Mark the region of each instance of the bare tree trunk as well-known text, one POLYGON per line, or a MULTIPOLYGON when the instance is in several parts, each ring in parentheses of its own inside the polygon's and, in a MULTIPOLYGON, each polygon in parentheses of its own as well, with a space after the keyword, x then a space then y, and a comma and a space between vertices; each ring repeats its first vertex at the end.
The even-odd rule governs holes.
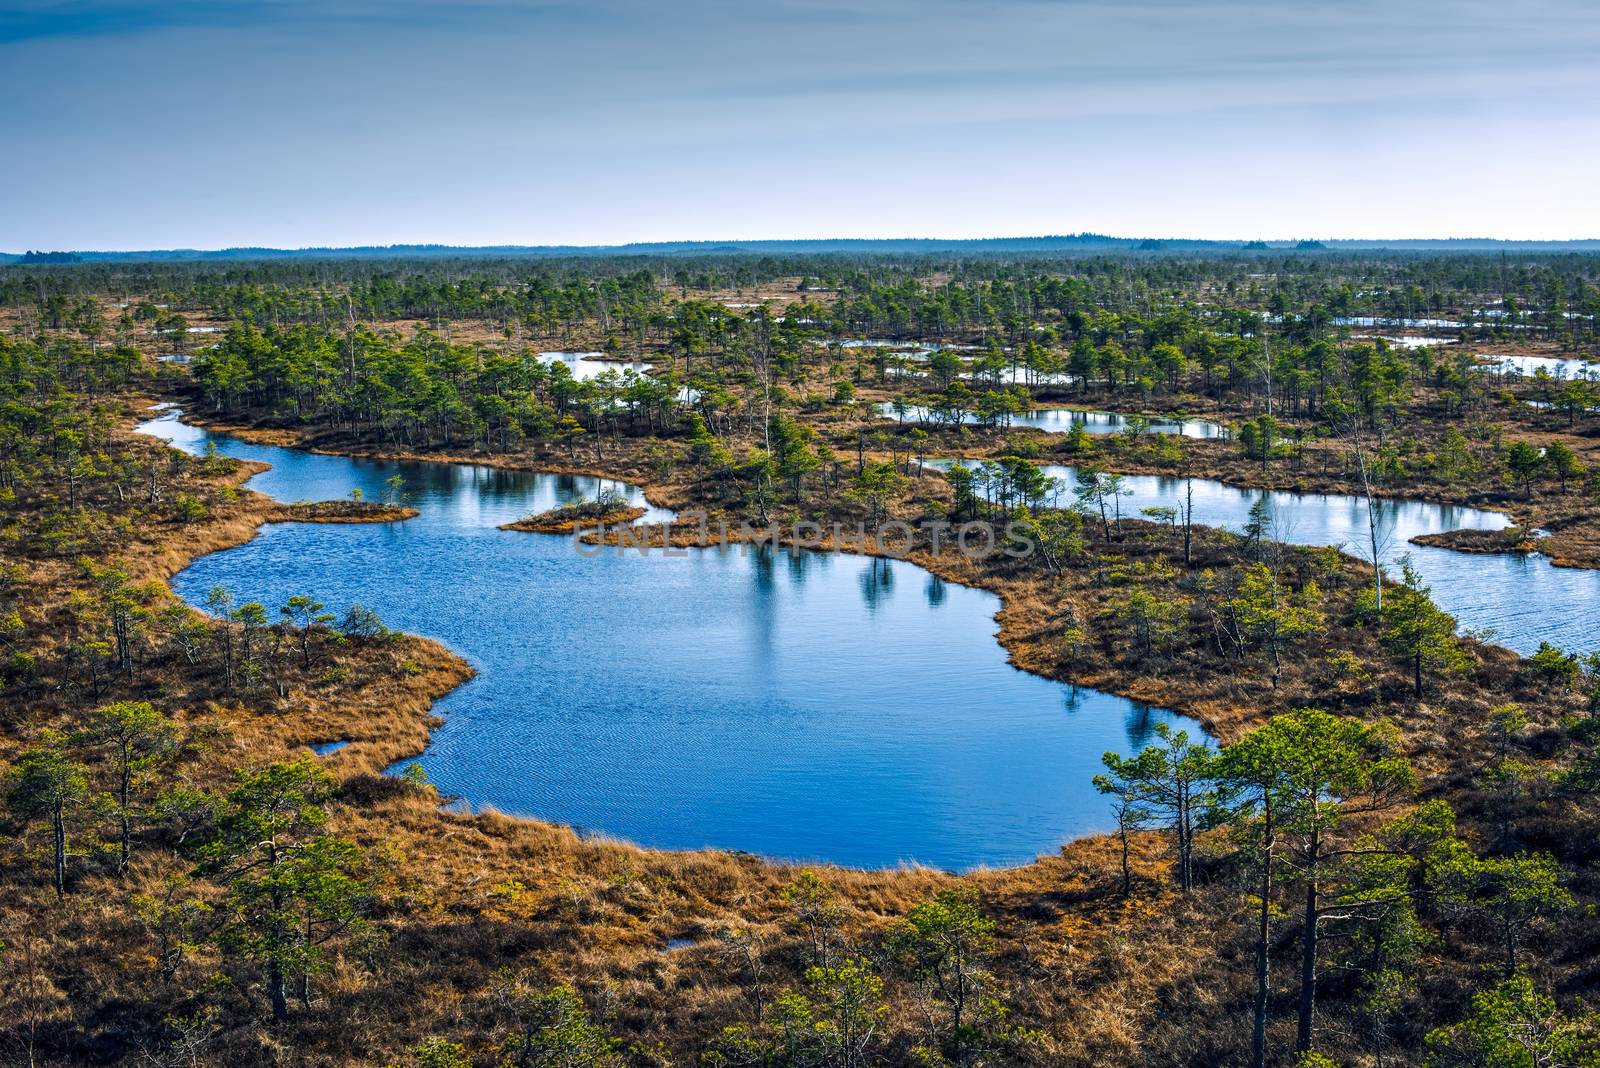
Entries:
POLYGON ((1264 802, 1263 853, 1255 967, 1256 979, 1252 1042, 1252 1068, 1266 1068, 1266 1031, 1270 989, 1270 928, 1272 884, 1272 863, 1274 842, 1272 824, 1272 802, 1269 794, 1264 802))
POLYGON ((63 803, 58 802, 55 807, 52 820, 54 856, 54 885, 58 899, 64 897, 65 887, 65 871, 66 839, 63 803))
POLYGON ((1187 566, 1192 564, 1193 491, 1193 477, 1186 472, 1185 477, 1185 501, 1183 527, 1183 539, 1184 561, 1187 566))
POLYGON ((1382 570, 1379 555, 1380 551, 1375 502, 1372 495, 1368 468, 1363 448, 1358 437, 1354 444, 1367 512, 1369 532, 1370 559, 1374 569, 1375 608, 1380 612, 1382 608, 1382 570))

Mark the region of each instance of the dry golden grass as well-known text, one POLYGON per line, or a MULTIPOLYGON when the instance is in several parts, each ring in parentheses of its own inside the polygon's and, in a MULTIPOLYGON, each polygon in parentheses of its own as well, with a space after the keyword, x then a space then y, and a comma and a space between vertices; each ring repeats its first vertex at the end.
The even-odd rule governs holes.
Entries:
MULTIPOLYGON (((288 1054, 312 1064, 359 1065, 429 1034, 488 1035, 483 988, 494 968, 514 965, 616 999, 616 1026, 637 1039, 687 1050, 747 1012, 745 992, 716 947, 719 930, 752 930, 767 941, 777 977, 797 965, 780 894, 798 869, 725 852, 664 853, 580 837, 567 828, 487 812, 471 814, 441 809, 435 797, 378 774, 426 745, 433 701, 470 675, 465 663, 432 642, 408 637, 326 650, 311 674, 287 671, 288 693, 224 694, 211 675, 169 661, 153 668, 137 689, 154 689, 200 750, 184 772, 195 783, 222 786, 230 770, 292 756, 311 743, 340 739, 351 744, 324 759, 343 784, 331 828, 367 846, 397 851, 405 857, 386 916, 395 952, 380 971, 346 958, 323 984, 325 1007, 302 1014, 288 1033, 259 1029, 248 1013, 215 1041, 230 1063, 259 1063, 288 1054), (663 953, 668 939, 694 939, 690 948, 663 953)), ((1062 1063, 1136 1051, 1150 1011, 1130 997, 1157 973, 1127 960, 1105 979, 1106 939, 1136 947, 1136 931, 1168 896, 1160 889, 1135 905, 1112 892, 1110 843, 1091 838, 1026 868, 968 875, 1002 923, 1002 953, 1019 964, 1016 999, 1034 1022, 1071 1022, 1041 1048, 1062 1063), (1093 1010, 1062 994, 1073 988, 1094 989, 1093 1010)), ((151 974, 149 935, 129 919, 126 900, 187 869, 183 861, 147 851, 126 877, 89 868, 63 906, 55 906, 37 880, 22 885, 18 913, 34 921, 51 976, 74 967, 80 979, 61 1022, 121 1027, 117 999, 162 1001, 174 992, 151 974)), ((280 514, 276 504, 244 491, 232 505, 188 526, 144 530, 121 554, 135 578, 165 580, 197 555, 241 543, 280 514)), ((881 928, 955 877, 921 869, 873 872, 827 868, 825 875, 848 905, 854 938, 881 928)), ((1165 861, 1151 838, 1138 859, 1142 882, 1159 889, 1165 861)), ((36 706, 27 728, 71 717, 72 709, 55 699, 36 706)), ((1012 586, 1006 615, 1030 620, 1040 604, 1012 586)), ((178 978, 179 987, 219 964, 202 950, 178 978)), ((908 1034, 918 1026, 908 993, 901 990, 895 1011, 908 1034)), ((243 463, 217 482, 237 486, 256 469, 243 463)), ((1029 627, 1005 622, 1008 644, 1029 627)), ((956 582, 977 579, 947 567, 956 582)))
MULTIPOLYGON (((609 1006, 608 1025, 644 1046, 662 1043, 681 1064, 724 1025, 749 1018, 745 984, 718 946, 717 933, 739 928, 765 940, 776 987, 796 981, 801 959, 781 895, 797 868, 725 852, 666 853, 592 838, 540 821, 440 808, 438 797, 380 774, 426 745, 433 701, 470 676, 468 665, 434 642, 405 637, 329 648, 310 672, 284 668, 287 692, 221 693, 213 670, 160 659, 140 681, 114 680, 102 698, 148 695, 175 716, 197 744, 183 774, 199 785, 222 786, 232 770, 294 755, 313 742, 349 740, 325 762, 341 783, 331 829, 369 847, 400 854, 381 917, 391 944, 381 955, 342 957, 316 1005, 284 1029, 265 1027, 245 985, 218 992, 230 1015, 208 1051, 220 1064, 382 1065, 408 1044, 430 1035, 451 1035, 486 1058, 494 1025, 485 992, 492 972, 506 966, 576 983, 595 1005, 609 1006), (672 938, 694 943, 667 953, 672 938)), ((1211 1064, 1235 1055, 1248 1001, 1236 894, 1178 895, 1168 889, 1163 841, 1144 835, 1136 848, 1137 896, 1116 893, 1116 843, 1103 837, 1076 841, 1026 867, 958 876, 924 870, 823 872, 849 908, 848 933, 863 943, 939 887, 972 885, 999 923, 998 984, 1017 1024, 1044 1031, 1032 1059, 1043 1064, 1211 1064)), ((1326 676, 1326 653, 1352 650, 1367 665, 1382 662, 1371 633, 1343 626, 1332 646, 1289 657, 1276 690, 1258 662, 1220 661, 1197 639, 1153 661, 1133 658, 1101 615, 1112 594, 1085 569, 1059 575, 919 551, 910 559, 949 580, 993 590, 1002 598, 999 639, 1017 667, 1184 711, 1227 740, 1279 709, 1314 703, 1397 719, 1432 789, 1461 797, 1488 742, 1487 710, 1500 700, 1525 700, 1544 730, 1572 707, 1522 683, 1515 656, 1478 647, 1479 667, 1411 703, 1401 677, 1384 671, 1361 683, 1326 676), (1068 609, 1094 631, 1093 648, 1074 658, 1061 634, 1068 609)), ((189 866, 160 848, 148 848, 125 877, 86 863, 67 902, 56 906, 36 874, 17 874, 0 924, 41 944, 42 972, 61 989, 48 1026, 61 1056, 97 1043, 126 1051, 127 1035, 148 1032, 148 1005, 191 1006, 186 992, 221 967, 213 951, 200 950, 171 985, 151 968, 151 935, 130 916, 126 901, 189 866)), ((644 485, 652 504, 739 513, 686 473, 662 480, 636 440, 610 444, 593 465, 545 448, 515 457, 459 452, 403 454, 277 428, 238 431, 254 439, 361 455, 402 456, 629 478, 644 485)), ((165 581, 199 554, 243 543, 283 507, 244 491, 194 524, 138 527, 115 554, 137 579, 165 581)), ((85 702, 37 690, 0 743, 9 752, 42 726, 72 720, 85 702)), ((47 658, 60 602, 77 581, 67 560, 32 561, 47 658)), ((1131 522, 1127 539, 1107 549, 1134 559, 1175 558, 1172 532, 1131 522)), ((891 979, 896 1061, 920 1027, 913 991, 891 979)), ((942 478, 917 479, 895 515, 913 520, 930 501, 949 499, 942 478)), ((1238 562, 1230 541, 1203 536, 1195 568, 1238 562)), ((228 474, 184 478, 236 488, 254 469, 242 464, 228 474)), ((1343 603, 1364 579, 1360 564, 1347 560, 1343 603)), ((816 513, 856 517, 841 500, 814 501, 816 513)), ((674 543, 692 544, 696 531, 677 529, 674 543)), ((848 418, 831 426, 843 437, 855 432, 848 418)), ((36 873, 11 851, 12 871, 36 873)))

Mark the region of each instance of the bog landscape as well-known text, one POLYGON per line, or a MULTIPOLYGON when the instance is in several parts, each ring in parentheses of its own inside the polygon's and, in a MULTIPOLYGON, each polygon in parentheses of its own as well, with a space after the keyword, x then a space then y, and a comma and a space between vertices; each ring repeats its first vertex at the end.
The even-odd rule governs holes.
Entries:
POLYGON ((1247 0, 7 0, 0 15, 0 767, 0 1068, 1600 1068, 1600 7, 1590 0, 1275 3, 1247 0))
POLYGON ((1595 941, 1600 468, 1600 259, 1563 253, 1134 247, 1050 254, 777 252, 13 263, 0 277, 4 405, 4 994, 8 1048, 32 1064, 813 1064, 1590 1063, 1597 1031, 1583 1004, 1595 941), (1494 1042, 1558 1051, 1556 1060, 1501 1059, 1494 1042))

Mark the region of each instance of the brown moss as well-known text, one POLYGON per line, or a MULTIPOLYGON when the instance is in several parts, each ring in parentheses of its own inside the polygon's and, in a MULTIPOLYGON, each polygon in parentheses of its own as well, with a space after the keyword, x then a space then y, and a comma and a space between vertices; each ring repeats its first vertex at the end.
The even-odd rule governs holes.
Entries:
POLYGON ((1486 554, 1534 552, 1538 550, 1538 541, 1517 526, 1499 530, 1463 529, 1417 535, 1410 539, 1412 543, 1426 546, 1447 548, 1461 552, 1486 554))
POLYGON ((279 505, 269 521, 280 522, 352 523, 391 522, 413 518, 419 514, 418 510, 410 507, 385 503, 350 500, 332 500, 316 502, 300 502, 279 505))
POLYGON ((569 534, 578 530, 603 526, 616 526, 629 524, 644 516, 649 510, 643 507, 631 506, 585 511, 573 515, 572 506, 566 506, 500 525, 499 529, 544 534, 569 534))
MULTIPOLYGON (((530 968, 541 980, 569 979, 618 1007, 611 1024, 644 1048, 660 1041, 680 1063, 723 1026, 748 1015, 738 976, 715 949, 717 932, 738 927, 768 940, 774 987, 799 982, 800 959, 780 894, 798 868, 729 852, 666 853, 579 835, 570 828, 493 813, 441 810, 434 792, 379 778, 383 769, 426 745, 433 700, 470 675, 467 665, 435 642, 401 636, 321 648, 312 669, 283 668, 287 692, 222 693, 210 673, 172 658, 151 663, 141 680, 115 679, 105 695, 154 694, 202 744, 183 772, 192 783, 221 786, 232 768, 283 758, 314 742, 343 738, 352 744, 325 759, 341 783, 331 829, 362 844, 405 854, 381 918, 392 942, 375 966, 352 955, 324 979, 325 1000, 279 1030, 252 1025, 252 1007, 236 997, 229 1029, 216 1040, 217 1062, 243 1066, 299 1061, 352 1066, 390 1062, 404 1046, 433 1034, 465 1039, 489 1062, 486 984, 498 967, 530 968), (658 951, 666 939, 689 936, 698 944, 668 957, 658 951)), ((1148 834, 1135 847, 1139 895, 1125 900, 1115 892, 1116 844, 1108 838, 1081 839, 1030 865, 957 877, 927 870, 823 871, 849 909, 848 931, 865 940, 942 886, 972 885, 998 922, 997 989, 1017 1025, 1041 1029, 1039 1064, 1218 1063, 1236 1056, 1247 969, 1228 960, 1240 923, 1232 893, 1178 895, 1167 888, 1164 842, 1148 834)), ((1483 646, 1473 674, 1441 683, 1424 704, 1404 700, 1404 679, 1330 685, 1315 654, 1291 656, 1276 690, 1256 664, 1222 659, 1198 639, 1150 661, 1131 657, 1107 628, 1089 655, 1074 657, 1061 636, 1066 611, 1092 622, 1115 594, 1086 568, 1057 574, 921 549, 910 559, 947 579, 996 591, 1001 642, 1019 668, 1152 701, 1197 716, 1220 737, 1232 738, 1277 708, 1328 702, 1359 715, 1392 714, 1435 788, 1464 789, 1449 773, 1481 766, 1488 707, 1506 698, 1524 698, 1542 722, 1555 722, 1560 703, 1516 691, 1516 656, 1483 646)), ((43 969, 71 984, 70 1025, 53 1044, 65 1060, 83 1033, 134 1033, 153 1006, 186 1007, 183 993, 219 974, 212 951, 201 950, 172 988, 153 978, 150 933, 133 920, 125 902, 188 868, 164 849, 146 848, 125 878, 89 865, 65 905, 56 907, 8 843, 10 919, 29 926, 46 945, 43 969)), ((120 554, 136 577, 165 579, 201 553, 243 543, 282 506, 241 491, 202 522, 140 526, 120 554)), ((635 452, 616 450, 616 469, 568 469, 644 482, 652 503, 733 508, 689 476, 660 481, 635 452)), ((82 709, 41 688, 0 745, 7 751, 39 725, 69 721, 82 709)), ((1142 560, 1174 558, 1171 531, 1132 522, 1123 541, 1096 549, 1142 560)), ((899 1034, 918 1034, 917 997, 904 982, 891 976, 892 1021, 899 1034)), ((39 595, 58 603, 74 589, 70 563, 39 562, 39 595)), ((1238 562, 1236 542, 1206 534, 1191 572, 1238 562)), ((942 479, 926 478, 895 508, 902 519, 949 495, 942 479)), ((1372 633, 1342 626, 1333 648, 1355 650, 1366 664, 1381 664, 1372 633)), ((185 484, 235 489, 256 467, 239 465, 185 484)), ((468 456, 464 461, 551 470, 552 458, 468 456)), ((1333 592, 1341 605, 1369 575, 1347 560, 1347 585, 1333 592)), ((686 545, 704 536, 680 526, 658 536, 686 545)), ((816 503, 817 514, 852 515, 841 501, 816 503)))

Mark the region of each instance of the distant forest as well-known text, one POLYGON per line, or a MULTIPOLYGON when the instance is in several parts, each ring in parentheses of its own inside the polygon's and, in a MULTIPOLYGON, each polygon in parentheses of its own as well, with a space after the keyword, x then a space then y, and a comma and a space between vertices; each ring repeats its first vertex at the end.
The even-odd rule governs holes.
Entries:
POLYGON ((909 238, 643 242, 614 245, 537 245, 457 246, 438 244, 299 248, 238 247, 211 250, 179 249, 124 251, 28 251, 22 254, 0 253, 0 264, 46 264, 93 262, 430 257, 699 256, 709 255, 804 255, 817 254, 894 255, 921 254, 1002 255, 1030 254, 1227 252, 1266 253, 1368 250, 1474 252, 1600 252, 1600 239, 1561 241, 1507 241, 1484 238, 1416 239, 1280 240, 1201 240, 1177 238, 1126 238, 1090 233, 974 239, 909 238))

